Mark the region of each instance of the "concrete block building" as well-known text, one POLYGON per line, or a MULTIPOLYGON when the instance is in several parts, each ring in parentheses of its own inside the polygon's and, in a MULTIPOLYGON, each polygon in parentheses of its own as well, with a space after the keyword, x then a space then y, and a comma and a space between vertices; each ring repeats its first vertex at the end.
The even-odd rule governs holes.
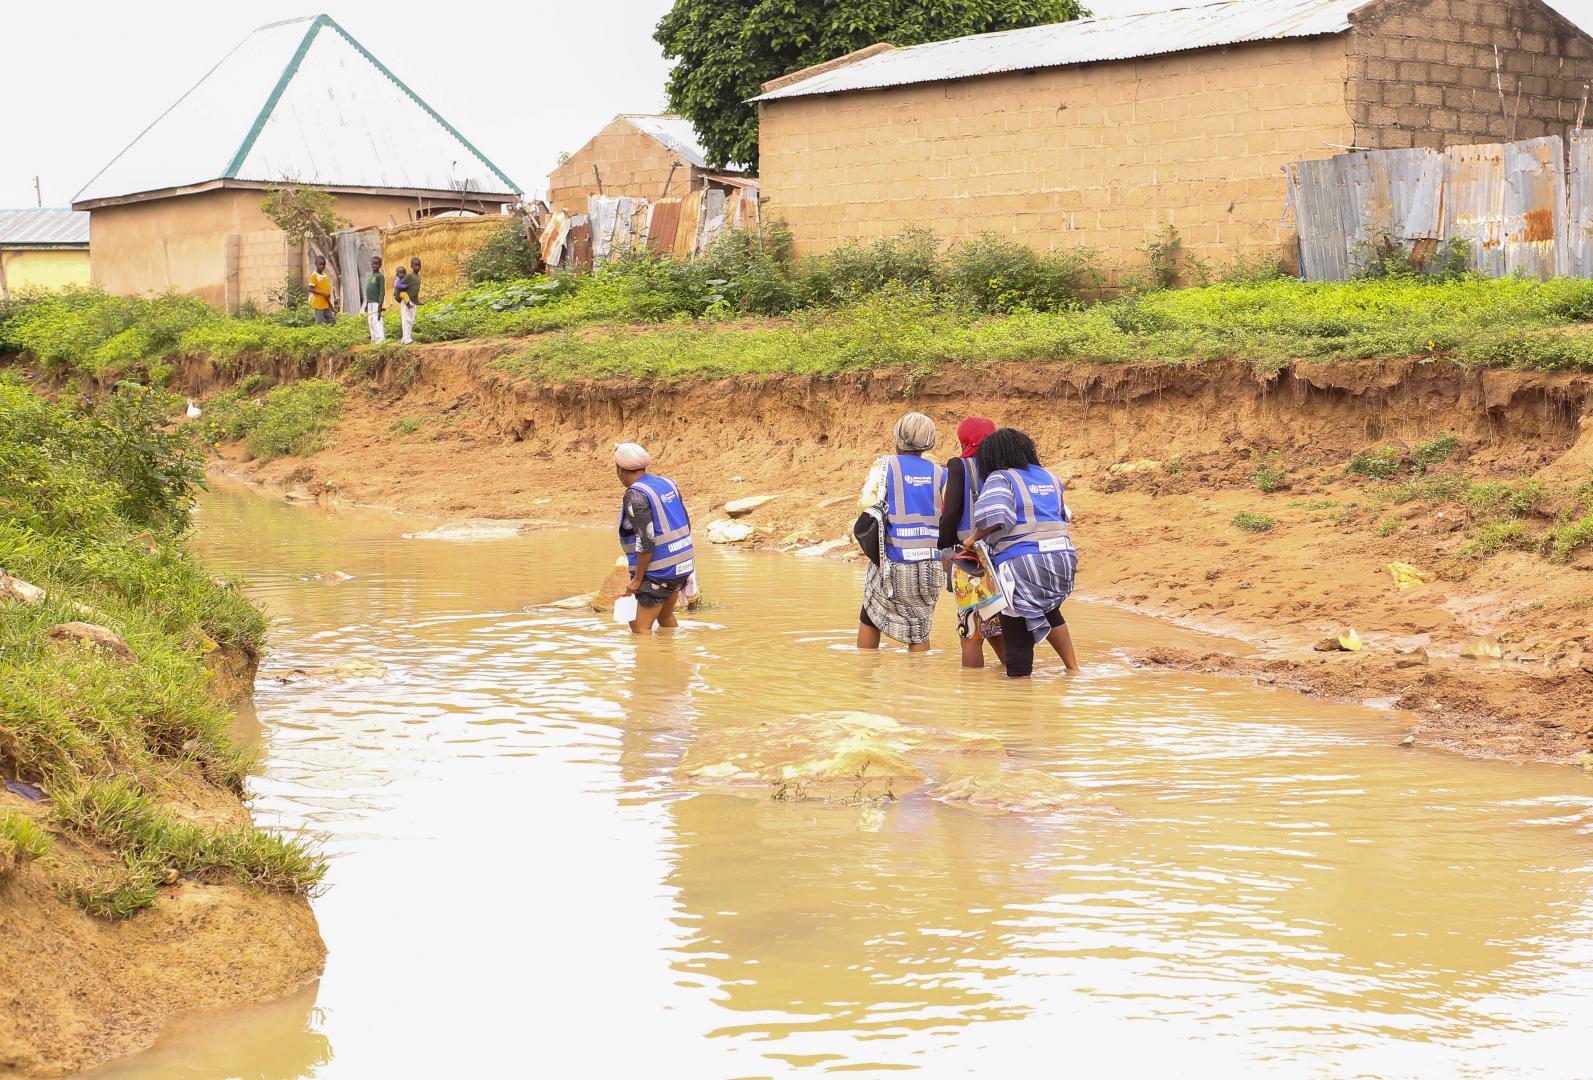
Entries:
POLYGON ((333 20, 324 15, 274 23, 255 30, 88 183, 74 199, 74 209, 88 212, 90 262, 94 281, 111 292, 132 294, 171 289, 234 311, 244 301, 264 302, 269 291, 303 272, 303 255, 260 210, 270 187, 290 180, 322 187, 335 194, 335 210, 357 229, 391 226, 445 212, 494 213, 518 201, 517 188, 497 167, 333 20))
POLYGON ((1092 247, 1108 265, 1133 265, 1139 249, 1165 225, 1175 226, 1187 250, 1219 266, 1242 257, 1293 254, 1282 169, 1290 161, 1329 156, 1347 149, 1450 145, 1561 133, 1575 125, 1593 75, 1593 40, 1540 0, 1223 0, 1179 10, 1085 20, 894 49, 880 45, 768 83, 760 97, 760 169, 766 214, 790 223, 799 251, 812 252, 921 225, 950 240, 996 231, 1041 248, 1092 247))
POLYGON ((704 151, 690 122, 680 116, 664 114, 620 114, 550 173, 548 203, 553 210, 573 215, 587 213, 590 195, 627 196, 655 202, 668 197, 680 197, 714 183, 717 176, 741 177, 740 170, 709 170, 704 151))

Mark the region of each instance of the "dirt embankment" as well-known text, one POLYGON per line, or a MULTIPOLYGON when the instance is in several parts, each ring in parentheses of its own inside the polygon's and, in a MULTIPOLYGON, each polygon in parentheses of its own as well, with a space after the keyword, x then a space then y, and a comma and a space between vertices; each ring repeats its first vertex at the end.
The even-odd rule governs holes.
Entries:
MULTIPOLYGON (((1414 714, 1416 738, 1462 751, 1522 759, 1573 760, 1593 744, 1593 553, 1586 548, 1564 566, 1525 550, 1467 559, 1459 551, 1478 526, 1468 513, 1420 499, 1391 501, 1390 487, 1344 474, 1352 453, 1389 443, 1401 452, 1446 431, 1461 439, 1451 456, 1424 476, 1477 482, 1539 476, 1552 491, 1593 477, 1593 376, 1501 370, 1468 373, 1445 364, 1402 362, 1298 366, 1262 375, 1242 365, 1027 365, 941 372, 910 387, 895 373, 671 385, 608 382, 545 387, 514 385, 489 366, 500 344, 417 347, 364 383, 332 445, 308 459, 226 464, 228 471, 306 493, 433 514, 609 523, 617 494, 606 451, 622 437, 651 447, 659 469, 681 483, 700 523, 728 498, 778 495, 751 518, 761 544, 799 548, 845 535, 861 478, 901 412, 915 408, 935 417, 946 452, 956 423, 970 412, 1026 429, 1068 485, 1081 555, 1079 595, 1238 635, 1255 646, 1241 655, 1152 650, 1135 662, 1232 672, 1347 700, 1382 699, 1414 714), (1311 644, 1352 626, 1367 643, 1360 653, 1314 653, 1311 644), (1397 560, 1419 567, 1430 579, 1418 589, 1398 590, 1387 565, 1397 560), (1498 641, 1504 658, 1476 660, 1457 655, 1478 635, 1498 641), (1271 516, 1272 529, 1251 535, 1232 523, 1239 512, 1271 516), (1253 478, 1261 464, 1280 470, 1278 491, 1262 492, 1253 478)), ((178 373, 184 390, 202 395, 234 377, 195 360, 178 373)))
MULTIPOLYGON (((0 1078, 69 1075, 150 1046, 170 1019, 189 1011, 256 1004, 287 995, 321 974, 326 951, 307 899, 252 889, 240 884, 208 884, 180 879, 162 887, 155 904, 127 919, 109 920, 86 915, 64 893, 70 880, 111 866, 113 854, 56 828, 52 855, 0 876, 0 1078)), ((221 827, 247 825, 250 813, 239 799, 202 779, 192 767, 177 767, 163 792, 169 807, 195 823, 221 827)), ((231 704, 250 694, 257 657, 223 649, 214 654, 212 690, 231 704)), ((21 811, 48 825, 46 805, 0 787, 0 811, 21 811)))

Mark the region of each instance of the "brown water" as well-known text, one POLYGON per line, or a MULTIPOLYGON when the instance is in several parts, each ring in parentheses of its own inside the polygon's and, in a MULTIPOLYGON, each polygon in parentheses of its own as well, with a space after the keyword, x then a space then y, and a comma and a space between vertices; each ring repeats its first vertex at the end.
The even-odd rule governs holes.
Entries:
POLYGON ((1391 716, 1198 676, 1129 670, 1110 650, 1154 641, 1193 644, 1198 635, 1100 607, 1068 605, 1085 672, 1070 680, 1050 664, 1027 686, 957 668, 949 616, 933 655, 852 652, 861 571, 856 565, 711 549, 699 564, 714 606, 670 637, 638 642, 603 618, 535 606, 590 589, 612 563, 616 544, 605 530, 562 530, 470 543, 403 539, 417 525, 385 514, 295 507, 226 488, 204 500, 201 545, 216 564, 246 574, 277 619, 265 672, 369 658, 390 669, 383 679, 258 685, 256 728, 267 755, 252 788, 261 821, 320 833, 334 861, 317 913, 331 952, 323 979, 284 1003, 177 1023, 154 1050, 108 1073, 117 1077, 742 1077, 917 1070, 921 1076, 1079 1074, 1472 1076, 1593 1074, 1587 1043, 1593 993, 1593 780, 1569 769, 1480 763, 1394 746, 1404 729, 1391 716), (1012 762, 1089 788, 1112 813, 1003 817, 911 796, 883 811, 697 792, 672 780, 673 765, 696 734, 731 724, 852 708, 1004 740, 1012 762), (334 587, 300 578, 330 569, 355 575, 334 587))

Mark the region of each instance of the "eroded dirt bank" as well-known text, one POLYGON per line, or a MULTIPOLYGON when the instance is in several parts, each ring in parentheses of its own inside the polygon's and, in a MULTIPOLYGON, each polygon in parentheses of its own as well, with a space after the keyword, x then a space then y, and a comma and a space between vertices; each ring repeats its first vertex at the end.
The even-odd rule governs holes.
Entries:
MULTIPOLYGON (((0 874, 0 1073, 0 1077, 66 1076, 150 1046, 170 1019, 190 1011, 257 1004, 285 996, 320 974, 327 951, 306 898, 251 888, 237 883, 208 883, 180 878, 162 887, 153 905, 123 920, 86 915, 65 893, 71 882, 109 868, 115 855, 56 827, 52 856, 0 874)), ((163 793, 186 820, 210 826, 239 826, 249 823, 249 810, 234 795, 204 780, 192 766, 176 766, 163 793)), ((231 704, 250 694, 257 657, 238 654, 217 659, 211 690, 231 704)), ((0 786, 0 810, 31 815, 48 828, 47 802, 33 801, 0 786)))
MULTIPOLYGON (((975 412, 1033 433, 1048 464, 1067 479, 1081 554, 1080 595, 1224 631, 1254 643, 1246 654, 1142 653, 1134 661, 1236 673, 1348 700, 1382 699, 1412 713, 1418 740, 1466 752, 1520 759, 1575 760, 1593 742, 1593 548, 1557 565, 1531 550, 1464 558, 1479 521, 1421 499, 1390 500, 1390 487, 1344 473, 1351 454, 1387 443, 1400 453, 1443 432, 1460 436, 1453 454, 1422 476, 1480 482, 1538 476, 1552 493, 1593 477, 1593 376, 1501 370, 1468 373, 1442 363, 1396 362, 1299 366, 1265 374, 1224 362, 1191 367, 1057 364, 958 370, 907 384, 899 373, 669 385, 611 382, 542 387, 511 384, 489 365, 502 347, 491 342, 418 347, 356 382, 348 414, 331 445, 314 456, 259 465, 229 456, 222 468, 299 494, 403 508, 448 518, 483 517, 608 524, 618 495, 606 452, 621 437, 648 444, 661 470, 681 482, 699 524, 719 516, 720 503, 749 495, 779 496, 749 517, 756 543, 799 550, 846 535, 861 478, 902 410, 925 410, 940 424, 944 453, 958 419, 975 412), (1367 643, 1361 652, 1314 652, 1311 644, 1353 626, 1367 643), (1409 592, 1396 588, 1388 563, 1416 565, 1429 580, 1409 592), (1503 659, 1466 659, 1458 654, 1479 635, 1499 644, 1503 659), (1274 518, 1270 531, 1247 534, 1232 522, 1241 511, 1274 518), (1262 464, 1281 471, 1278 490, 1262 492, 1253 478, 1262 464)), ((200 397, 236 378, 199 359, 181 367, 179 387, 200 397)), ((1547 504, 1531 511, 1543 523, 1558 510, 1547 504)))

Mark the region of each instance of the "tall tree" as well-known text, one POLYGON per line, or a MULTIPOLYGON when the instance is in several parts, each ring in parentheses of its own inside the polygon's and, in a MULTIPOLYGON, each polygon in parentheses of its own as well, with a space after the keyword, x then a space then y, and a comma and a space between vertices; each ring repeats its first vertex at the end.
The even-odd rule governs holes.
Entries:
POLYGON ((757 109, 745 101, 760 92, 761 83, 880 41, 902 46, 961 36, 1072 20, 1088 14, 1075 0, 737 0, 678 0, 658 24, 654 36, 674 65, 667 84, 669 106, 694 124, 715 168, 734 163, 758 165, 757 109))

